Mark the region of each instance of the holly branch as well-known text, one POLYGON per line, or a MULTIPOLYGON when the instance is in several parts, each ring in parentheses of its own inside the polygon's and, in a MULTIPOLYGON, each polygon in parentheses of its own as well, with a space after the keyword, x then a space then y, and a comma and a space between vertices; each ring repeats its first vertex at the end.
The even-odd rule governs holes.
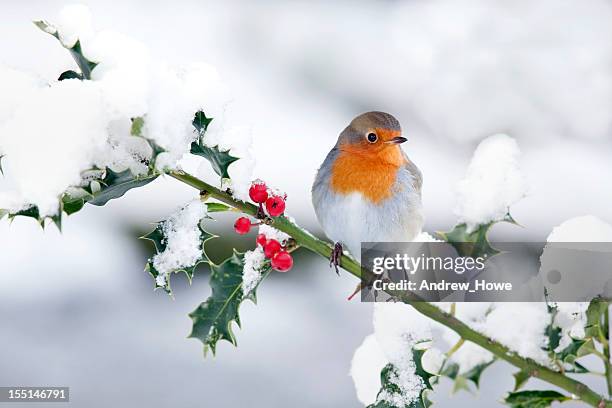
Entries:
MULTIPOLYGON (((612 407, 612 401, 607 400, 583 383, 519 355, 500 343, 471 328, 460 320, 431 303, 412 298, 406 293, 389 291, 388 293, 413 307, 422 314, 454 331, 464 339, 472 342, 489 351, 497 357, 527 373, 529 377, 538 378, 556 386, 570 393, 580 400, 596 408, 612 407)), ((286 217, 281 215, 273 220, 273 227, 290 235, 296 242, 298 246, 305 248, 326 259, 330 258, 333 247, 333 243, 317 238, 286 217)), ((173 171, 168 174, 180 181, 205 193, 210 197, 222 202, 246 214, 257 217, 258 207, 253 204, 237 200, 229 193, 218 188, 183 171, 173 171)), ((343 269, 361 280, 363 274, 372 273, 364 269, 355 259, 343 253, 340 263, 343 269)))

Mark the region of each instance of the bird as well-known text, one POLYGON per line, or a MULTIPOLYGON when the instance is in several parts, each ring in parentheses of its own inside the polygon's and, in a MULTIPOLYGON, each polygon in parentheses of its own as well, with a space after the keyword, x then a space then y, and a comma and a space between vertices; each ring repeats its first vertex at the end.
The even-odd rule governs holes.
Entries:
POLYGON ((420 170, 408 157, 400 145, 408 140, 402 134, 400 123, 393 115, 383 112, 373 111, 361 114, 354 118, 340 134, 334 146, 329 152, 317 172, 311 191, 312 201, 316 216, 324 232, 334 243, 330 258, 330 266, 334 266, 337 274, 342 254, 346 250, 360 261, 361 242, 410 242, 420 233, 424 223, 421 198, 423 178, 420 170))

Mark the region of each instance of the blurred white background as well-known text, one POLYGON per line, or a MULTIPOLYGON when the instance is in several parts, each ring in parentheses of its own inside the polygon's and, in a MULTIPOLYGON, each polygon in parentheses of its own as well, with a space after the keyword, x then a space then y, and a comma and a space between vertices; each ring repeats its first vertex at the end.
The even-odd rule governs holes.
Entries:
MULTIPOLYGON (((409 140, 405 149, 425 174, 424 202, 428 231, 447 229, 453 225, 453 187, 463 173, 476 144, 491 133, 506 132, 517 139, 523 152, 523 166, 531 193, 511 210, 523 227, 497 226, 493 234, 497 239, 543 241, 552 227, 571 217, 589 213, 612 222, 612 2, 603 0, 567 1, 404 0, 398 1, 277 2, 219 1, 166 2, 156 1, 84 1, 92 10, 97 27, 119 30, 147 44, 156 57, 180 63, 201 60, 214 64, 233 90, 235 109, 252 131, 257 162, 256 175, 289 194, 288 210, 303 225, 319 233, 308 193, 316 169, 352 116, 367 110, 386 110, 398 117, 409 140)), ((302 256, 291 274, 273 276, 259 289, 259 305, 242 307, 243 327, 237 330, 239 348, 221 344, 216 358, 202 359, 200 343, 185 339, 191 325, 187 314, 208 295, 206 271, 202 271, 191 286, 176 278, 176 300, 151 290, 152 280, 141 270, 151 249, 134 238, 196 194, 171 179, 161 179, 102 208, 89 208, 65 220, 62 235, 52 227, 43 232, 31 219, 0 222, 0 385, 70 385, 73 407, 174 406, 359 406, 348 371, 353 351, 371 330, 371 306, 344 300, 356 283, 344 273, 338 279, 323 260, 302 256)), ((51 79, 74 64, 64 49, 29 22, 40 17, 53 21, 65 1, 0 2, 0 63, 51 79)), ((442 406, 492 407, 513 384, 508 367, 498 363, 485 376, 479 396, 463 393, 451 397, 447 382, 434 397, 442 406)), ((234 245, 246 249, 252 239, 213 245, 220 254, 234 245)), ((231 239, 229 219, 222 219, 215 227, 231 239)), ((33 116, 31 125, 45 129, 33 116)))

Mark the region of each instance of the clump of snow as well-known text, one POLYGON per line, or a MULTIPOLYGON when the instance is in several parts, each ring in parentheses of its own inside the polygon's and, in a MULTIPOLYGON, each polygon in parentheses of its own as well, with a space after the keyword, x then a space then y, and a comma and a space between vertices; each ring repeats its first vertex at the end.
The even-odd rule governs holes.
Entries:
POLYGON ((412 240, 415 242, 443 242, 443 241, 434 237, 430 234, 426 232, 421 232, 412 240))
MULTIPOLYGON (((454 352, 449 360, 458 364, 460 373, 464 373, 479 365, 490 362, 495 357, 490 352, 471 342, 465 342, 461 347, 454 352)), ((487 314, 493 309, 493 304, 489 302, 464 302, 455 304, 455 317, 474 328, 482 327, 486 320, 487 314)), ((443 331, 442 335, 449 348, 453 346, 460 340, 460 336, 455 332, 445 327, 440 326, 443 331)))
POLYGON ((415 311, 412 307, 402 303, 376 303, 374 311, 374 330, 375 336, 387 360, 392 363, 396 370, 390 381, 399 387, 400 393, 393 393, 386 390, 379 395, 379 400, 384 400, 395 406, 405 406, 409 405, 418 398, 425 385, 422 378, 416 374, 416 367, 411 350, 424 342, 429 342, 432 337, 430 323, 427 318, 415 311))
POLYGON ((274 239, 278 241, 278 242, 282 244, 287 241, 290 237, 289 235, 273 227, 266 224, 261 224, 258 229, 259 234, 264 234, 267 239, 274 239))
POLYGON ((63 45, 69 48, 72 48, 78 40, 85 41, 91 38, 94 34, 92 14, 90 10, 87 6, 79 4, 65 6, 60 12, 56 26, 60 39, 63 45))
POLYGON ((247 251, 244 255, 244 261, 242 283, 242 291, 245 296, 251 292, 258 284, 262 277, 262 271, 265 260, 265 255, 262 247, 258 245, 254 250, 247 251))
POLYGON ((592 215, 575 217, 565 221, 558 226, 554 228, 547 238, 547 242, 612 242, 612 225, 592 215))
POLYGON ((206 206, 198 199, 191 202, 173 214, 166 220, 162 223, 162 228, 166 246, 164 251, 155 255, 152 259, 153 266, 159 272, 158 283, 161 286, 165 285, 168 275, 175 271, 195 265, 202 257, 203 252, 202 245, 202 232, 199 225, 201 220, 206 216, 206 206))
POLYGON ((392 363, 396 371, 390 377, 390 381, 399 388, 400 393, 394 393, 384 390, 378 396, 378 400, 384 400, 395 406, 407 406, 417 399, 425 386, 423 379, 416 372, 416 365, 413 359, 412 350, 429 347, 432 336, 431 329, 431 323, 428 318, 415 311, 412 307, 402 303, 374 303, 374 334, 368 337, 355 353, 352 364, 351 373, 360 401, 366 405, 375 402, 377 398, 377 393, 381 388, 380 373, 385 364, 392 363))
MULTIPOLYGON (((58 210, 58 198, 69 185, 79 185, 81 172, 89 168, 95 160, 95 152, 103 149, 107 138, 107 118, 104 111, 102 94, 99 88, 92 82, 73 80, 56 82, 53 86, 32 89, 28 90, 29 97, 18 105, 5 123, 0 124, 0 151, 4 154, 3 165, 7 171, 7 175, 15 184, 16 193, 23 199, 23 205, 34 204, 38 206, 41 216, 56 214, 58 210)), ((0 202, 0 209, 5 204, 0 202)))
POLYGON ((382 351, 378 342, 374 334, 369 334, 355 352, 351 363, 350 374, 353 380, 356 390, 357 396, 360 402, 367 406, 376 402, 376 398, 381 387, 380 374, 383 368, 388 364, 388 360, 382 351))
MULTIPOLYGON (((234 197, 241 200, 245 201, 249 200, 248 192, 252 182, 255 162, 252 150, 252 135, 250 129, 244 126, 228 126, 228 124, 220 121, 213 120, 210 124, 203 138, 203 143, 209 147, 217 147, 219 150, 228 152, 232 156, 240 159, 230 164, 228 168, 228 173, 231 180, 225 180, 225 187, 231 188, 234 197)), ((230 115, 224 115, 225 118, 230 115)))
MULTIPOLYGON (((599 242, 612 242, 612 225, 592 215, 586 215, 569 219, 554 228, 547 238, 547 243, 567 243, 571 246, 572 243, 599 242)), ((561 328, 562 335, 557 350, 561 350, 571 343, 573 338, 584 338, 585 332, 584 328, 587 320, 586 316, 586 312, 589 302, 558 302, 554 304, 558 310, 554 322, 557 327, 561 328)), ((548 244, 544 249, 541 259, 542 265, 540 270, 549 270, 550 266, 549 263, 554 263, 558 257, 553 253, 548 259, 547 254, 548 244)), ((578 249, 584 249, 584 245, 578 245, 578 249)), ((558 245, 554 245, 553 248, 558 247, 558 245)))
POLYGON ((454 211, 461 221, 467 223, 468 227, 472 228, 478 225, 502 219, 507 212, 510 206, 522 198, 526 192, 526 184, 519 167, 519 162, 520 151, 515 140, 509 136, 502 134, 496 134, 485 139, 477 147, 469 164, 465 178, 457 184, 457 204, 454 211))
POLYGON ((179 160, 189 151, 191 142, 197 138, 191 122, 196 111, 204 110, 219 130, 215 135, 217 143, 242 159, 230 166, 229 171, 237 196, 245 199, 254 164, 250 150, 250 133, 236 126, 226 113, 231 96, 214 68, 203 62, 176 67, 152 58, 147 48, 141 42, 111 30, 96 31, 92 28, 91 13, 84 5, 65 7, 60 13, 56 26, 46 31, 57 32, 63 44, 70 47, 80 38, 83 55, 98 64, 92 72, 92 81, 68 80, 43 82, 34 77, 0 66, 0 84, 4 91, 0 99, 0 154, 4 154, 3 164, 12 190, 0 196, 0 208, 14 207, 18 197, 21 206, 38 205, 42 216, 54 215, 58 209, 58 197, 70 186, 79 184, 81 171, 94 167, 109 167, 115 171, 131 170, 134 175, 147 173, 152 151, 146 140, 130 135, 131 118, 145 118, 141 136, 153 141, 165 150, 155 167, 163 170, 177 168, 179 160))
POLYGON ((550 321, 546 303, 511 303, 497 303, 490 313, 488 313, 481 331, 485 334, 505 345, 522 356, 530 358, 544 365, 549 365, 549 359, 546 351, 541 348, 548 346, 548 339, 545 334, 546 328, 550 321))

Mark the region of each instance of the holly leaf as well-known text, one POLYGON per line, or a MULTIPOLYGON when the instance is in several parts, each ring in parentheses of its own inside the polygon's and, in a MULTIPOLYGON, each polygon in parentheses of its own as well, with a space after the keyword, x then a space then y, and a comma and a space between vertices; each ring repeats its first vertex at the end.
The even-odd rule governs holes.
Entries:
POLYGON ((513 390, 514 392, 518 391, 521 387, 525 385, 528 380, 531 376, 528 371, 525 370, 521 370, 513 374, 513 376, 515 380, 515 384, 513 390))
MULTIPOLYGON (((87 59, 83 54, 80 40, 77 40, 75 44, 71 47, 68 47, 61 41, 59 33, 56 27, 44 20, 33 21, 37 27, 43 31, 53 36, 60 41, 63 47, 68 50, 78 66, 81 72, 79 79, 91 79, 91 73, 98 64, 87 59)), ((66 74, 66 72, 60 75, 60 80, 68 78, 62 78, 62 75, 66 74)))
POLYGON ((479 382, 482 374, 486 368, 493 364, 495 360, 492 360, 488 362, 476 365, 471 369, 462 375, 469 380, 479 389, 479 382))
POLYGON ((477 257, 489 258, 501 252, 493 247, 489 242, 487 234, 492 226, 499 222, 506 222, 518 225, 508 212, 502 219, 484 224, 480 224, 474 228, 470 229, 465 223, 461 223, 455 226, 451 231, 445 232, 436 232, 440 237, 454 247, 459 255, 466 257, 478 258, 477 257))
POLYGON ((205 356, 210 349, 214 355, 219 341, 224 340, 236 346, 237 342, 231 326, 235 323, 239 328, 241 324, 239 313, 239 309, 242 303, 246 298, 256 303, 256 287, 245 297, 242 288, 243 265, 244 259, 243 254, 234 251, 233 255, 218 265, 210 262, 210 285, 213 293, 206 301, 202 303, 189 315, 193 321, 192 331, 188 337, 200 340, 204 345, 205 356))
POLYGON ((512 408, 549 408, 553 402, 563 402, 572 399, 558 392, 550 390, 530 390, 528 391, 510 392, 503 401, 512 408))
POLYGON ((469 386, 469 382, 472 382, 476 388, 479 388, 479 382, 482 374, 486 368, 493 364, 495 360, 492 360, 486 363, 478 364, 466 372, 460 374, 460 366, 456 363, 449 364, 441 373, 442 376, 446 376, 454 381, 452 393, 462 390, 472 392, 469 386))
POLYGON ((602 318, 605 311, 609 304, 604 300, 598 297, 596 297, 590 302, 586 312, 587 321, 585 327, 585 337, 593 337, 597 338, 603 334, 602 325, 602 318))
POLYGON ((455 226, 451 231, 445 232, 437 232, 441 237, 455 248, 457 252, 460 256, 476 258, 478 257, 489 258, 500 252, 489 244, 487 234, 493 223, 482 224, 473 230, 468 229, 468 227, 464 222, 455 226))
POLYGON ((203 157, 210 162, 213 169, 221 178, 229 178, 228 167, 239 158, 230 155, 228 151, 224 151, 219 149, 218 145, 212 147, 206 146, 203 142, 203 136, 212 120, 212 118, 207 118, 203 111, 197 111, 192 123, 199 136, 197 140, 192 142, 190 152, 195 155, 203 157))
POLYGON ((211 163, 212 167, 216 174, 223 178, 229 178, 228 169, 229 165, 238 160, 239 158, 230 155, 228 151, 221 151, 217 146, 211 147, 206 146, 200 141, 192 141, 190 152, 195 155, 203 157, 211 163))
POLYGON ((221 212, 230 211, 233 209, 232 208, 224 204, 215 202, 209 202, 211 203, 206 203, 208 213, 221 212))
POLYGON ((115 172, 109 168, 107 168, 103 179, 99 180, 100 186, 101 187, 99 191, 93 191, 90 186, 89 192, 93 198, 87 200, 88 203, 98 206, 102 206, 112 199, 120 198, 128 191, 134 188, 141 187, 153 181, 159 175, 155 173, 142 176, 134 176, 129 169, 122 172, 115 172))
MULTIPOLYGON (((204 246, 207 241, 216 237, 215 235, 211 234, 203 228, 201 219, 198 227, 200 231, 199 241, 202 252, 202 256, 192 265, 185 267, 175 269, 165 274, 161 274, 154 266, 153 258, 149 259, 145 267, 145 271, 153 277, 156 290, 160 288, 170 295, 172 295, 170 280, 172 274, 183 272, 191 283, 197 267, 202 263, 211 263, 206 255, 204 246)), ((153 242, 155 248, 156 254, 161 254, 167 249, 167 238, 164 231, 165 221, 157 223, 154 230, 139 238, 153 242)))
POLYGON ((195 113, 194 118, 192 122, 192 124, 196 130, 202 136, 207 129, 210 123, 212 122, 213 118, 208 118, 203 111, 199 111, 195 113))

